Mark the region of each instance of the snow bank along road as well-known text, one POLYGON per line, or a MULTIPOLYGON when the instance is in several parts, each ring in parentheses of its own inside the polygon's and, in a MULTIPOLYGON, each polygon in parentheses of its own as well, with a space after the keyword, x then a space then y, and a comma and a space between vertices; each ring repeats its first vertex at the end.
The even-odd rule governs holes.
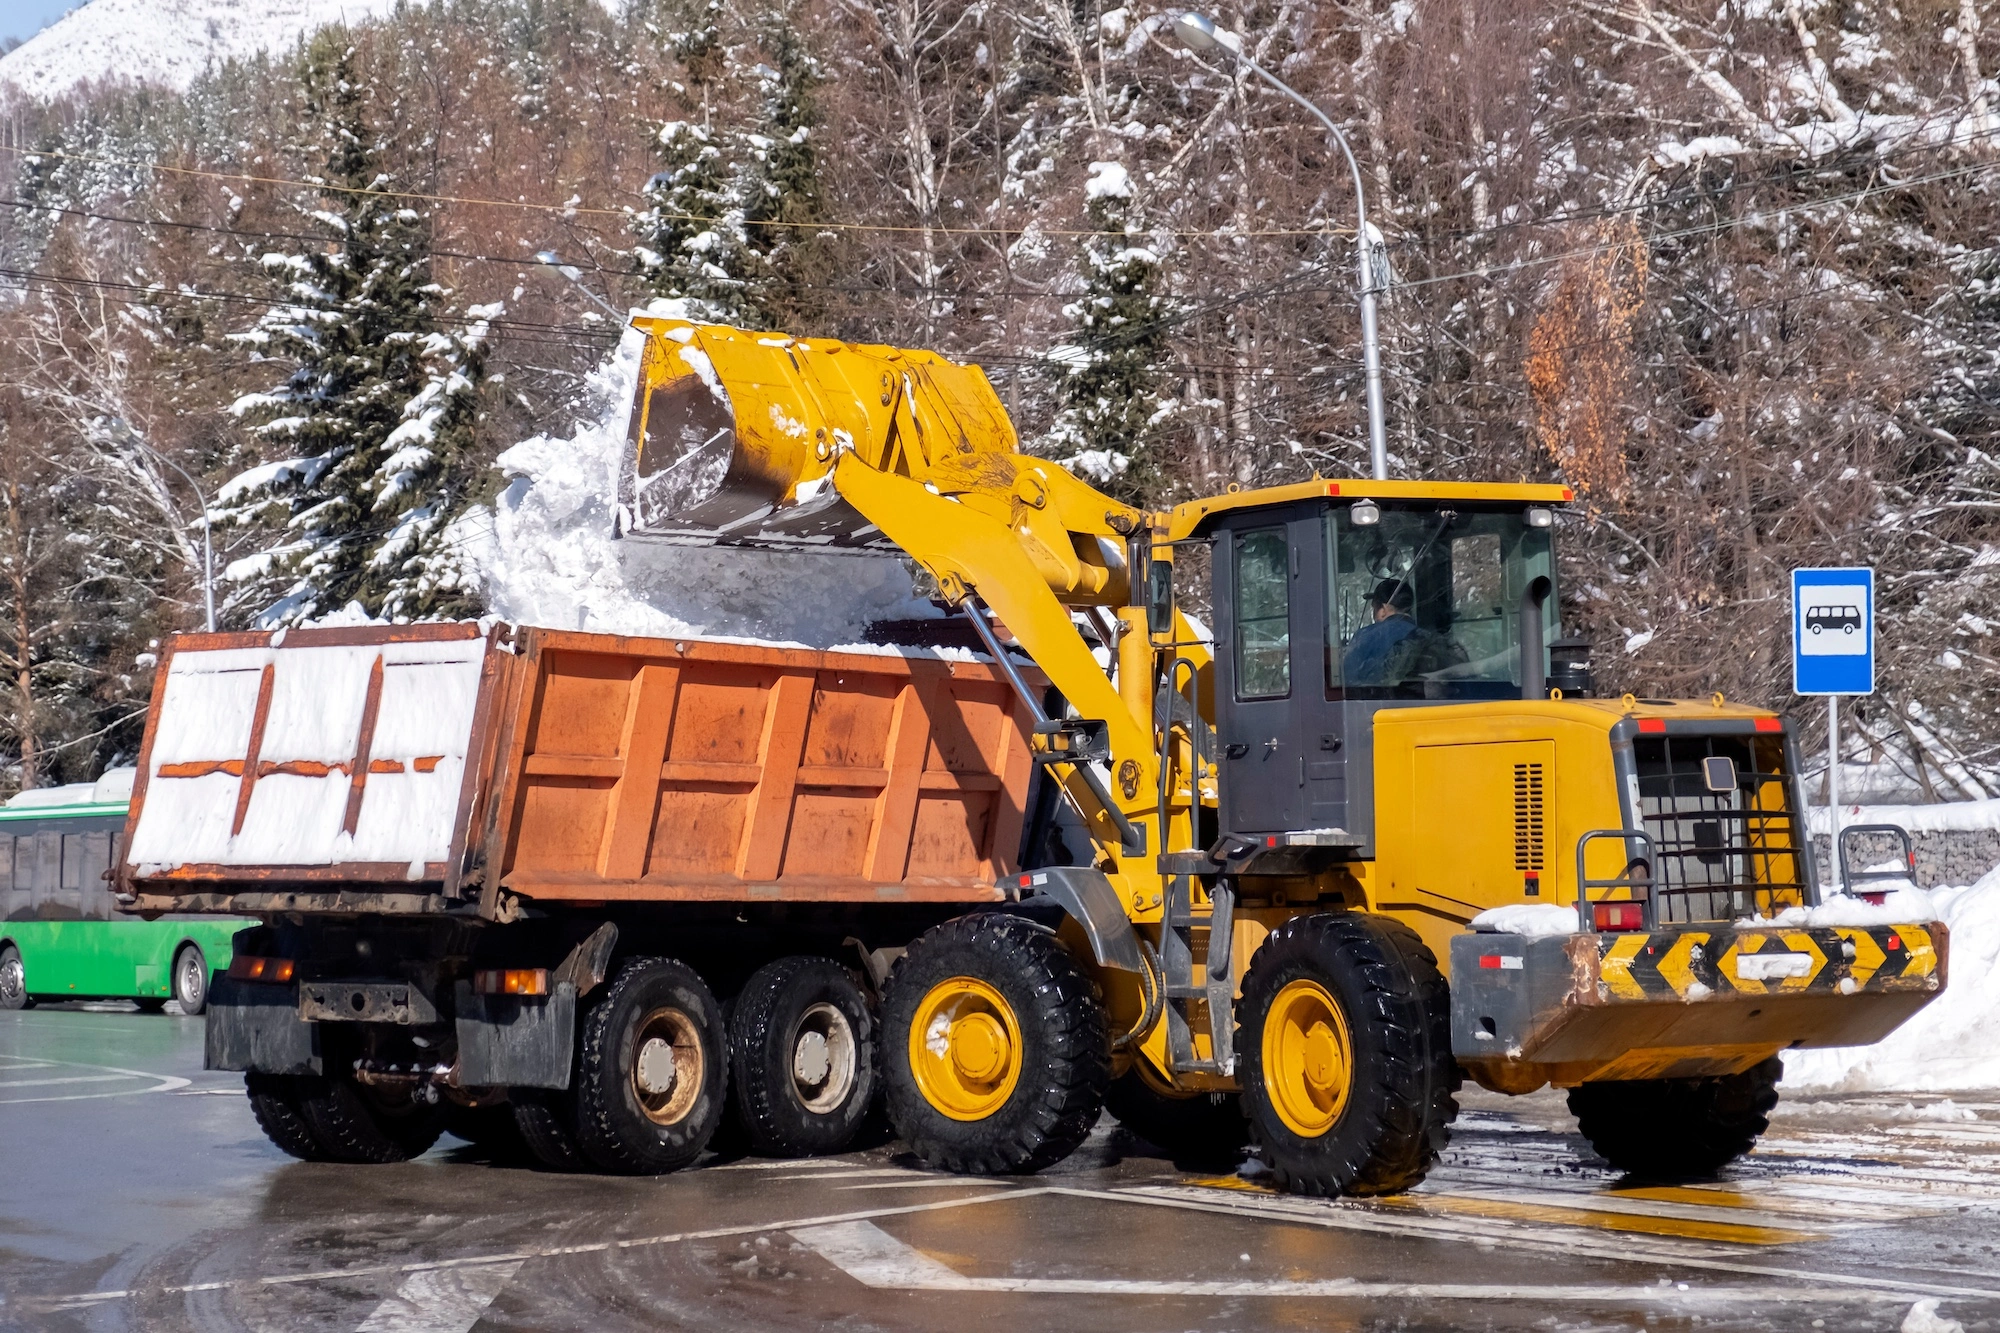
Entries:
POLYGON ((46 1009, 0 1016, 0 1328, 411 1331, 811 1327, 838 1317, 850 1328, 1396 1328, 1945 1330, 2000 1322, 2000 1098, 1868 1095, 1787 1101, 1763 1148, 1719 1182, 1671 1187, 1622 1182, 1592 1163, 1554 1096, 1509 1100, 1471 1092, 1447 1161, 1417 1193, 1386 1200, 1317 1201, 1274 1195, 1223 1165, 1172 1164, 1107 1120, 1081 1153, 1057 1170, 1024 1180, 970 1180, 913 1169, 894 1143, 830 1160, 724 1160, 654 1181, 560 1176, 490 1159, 450 1139, 420 1162, 374 1169, 287 1163, 255 1130, 235 1077, 200 1071, 200 1023, 167 1016, 46 1009))

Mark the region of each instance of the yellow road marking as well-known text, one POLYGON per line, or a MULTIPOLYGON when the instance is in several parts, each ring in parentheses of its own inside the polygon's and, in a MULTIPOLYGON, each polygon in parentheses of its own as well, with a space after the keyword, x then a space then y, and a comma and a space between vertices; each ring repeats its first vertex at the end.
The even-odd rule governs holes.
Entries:
MULTIPOLYGON (((1701 1220, 1617 1212, 1591 1206, 1525 1202, 1460 1194, 1417 1194, 1361 1201, 1347 1201, 1347 1205, 1435 1215, 1456 1215, 1535 1222, 1747 1245, 1780 1245, 1824 1238, 1824 1233, 1719 1220, 1701 1220)), ((1272 1188, 1236 1176, 1198 1178, 1188 1182, 1194 1186, 1268 1195, 1277 1194, 1272 1188)), ((1646 1192, 1618 1191, 1618 1195, 1646 1192)))
POLYGON ((1687 1239, 1763 1246, 1780 1245, 1824 1238, 1822 1233, 1721 1221, 1705 1221, 1627 1214, 1589 1208, 1527 1203, 1481 1197, 1441 1196, 1406 1196, 1379 1200, 1380 1204, 1408 1211, 1432 1212, 1586 1227, 1600 1230, 1658 1235, 1687 1239))

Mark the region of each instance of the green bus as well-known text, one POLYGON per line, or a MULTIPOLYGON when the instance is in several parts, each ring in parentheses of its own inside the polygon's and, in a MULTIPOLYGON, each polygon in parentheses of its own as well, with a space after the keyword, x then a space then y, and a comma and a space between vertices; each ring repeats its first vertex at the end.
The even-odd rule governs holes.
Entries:
POLYGON ((233 933, 256 922, 246 919, 171 915, 149 922, 117 912, 105 872, 115 863, 122 845, 130 786, 127 772, 109 774, 101 782, 26 793, 0 808, 0 1009, 24 1009, 40 1002, 88 999, 133 999, 143 1011, 160 1011, 171 998, 190 1016, 204 1011, 211 970, 229 966, 233 933))

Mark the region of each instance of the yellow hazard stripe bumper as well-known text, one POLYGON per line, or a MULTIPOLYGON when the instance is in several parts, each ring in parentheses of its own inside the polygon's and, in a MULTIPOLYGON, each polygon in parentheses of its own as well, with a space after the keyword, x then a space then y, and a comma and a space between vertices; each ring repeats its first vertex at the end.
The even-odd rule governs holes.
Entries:
POLYGON ((1943 932, 1933 925, 1905 924, 1892 926, 1799 928, 1767 927, 1676 928, 1597 937, 1597 998, 1600 1002, 1678 1000, 1687 1001, 1735 995, 1936 991, 1943 983, 1943 932))

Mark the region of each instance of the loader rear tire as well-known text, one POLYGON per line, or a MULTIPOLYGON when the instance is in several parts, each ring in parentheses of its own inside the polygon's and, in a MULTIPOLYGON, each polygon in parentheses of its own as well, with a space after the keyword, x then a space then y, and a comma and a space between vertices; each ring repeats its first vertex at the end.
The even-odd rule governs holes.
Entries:
POLYGON ((764 1156, 797 1157, 840 1153, 850 1145, 869 1111, 877 1085, 875 1024, 867 998, 845 969, 825 957, 793 956, 776 960, 755 972, 734 999, 729 1023, 732 1101, 750 1150, 764 1156))
POLYGON ((1236 1164, 1250 1135, 1239 1093, 1201 1093, 1173 1095, 1159 1089, 1135 1067, 1112 1082, 1106 1093, 1105 1108, 1126 1130, 1158 1147, 1173 1161, 1216 1166, 1236 1164))
POLYGON ((254 1117, 272 1143, 290 1156, 306 1161, 325 1161, 327 1155, 314 1136, 303 1112, 298 1078, 252 1072, 245 1075, 246 1091, 254 1117))
POLYGON ((961 917, 928 930, 900 957, 887 983, 883 1004, 883 1075, 889 1115, 900 1137, 929 1165, 960 1174, 1032 1173, 1064 1159, 1081 1144, 1099 1119, 1110 1074, 1104 1005, 1097 987, 1047 927, 1021 917, 992 913, 961 917))
POLYGON ((686 965, 666 957, 627 959, 581 1020, 570 1109, 577 1145, 601 1170, 628 1175, 665 1174, 691 1164, 707 1147, 723 1117, 727 1076, 727 1043, 720 1008, 706 984, 686 965))
POLYGON ((1597 1153, 1618 1170, 1647 1180, 1705 1179, 1750 1150, 1768 1126, 1768 1115, 1778 1101, 1777 1085, 1784 1071, 1781 1059, 1775 1055, 1750 1069, 1733 1075, 1707 1078, 1618 1081, 1580 1084, 1569 1091, 1568 1103, 1581 1132, 1597 1153))
POLYGON ((1325 913, 1292 918, 1270 934, 1252 956, 1238 1011, 1237 1062, 1250 1129, 1281 1187, 1303 1194, 1369 1196, 1402 1192, 1421 1182, 1447 1145, 1460 1080, 1450 1044, 1448 991, 1432 954, 1411 929, 1391 919, 1364 913, 1325 913))

